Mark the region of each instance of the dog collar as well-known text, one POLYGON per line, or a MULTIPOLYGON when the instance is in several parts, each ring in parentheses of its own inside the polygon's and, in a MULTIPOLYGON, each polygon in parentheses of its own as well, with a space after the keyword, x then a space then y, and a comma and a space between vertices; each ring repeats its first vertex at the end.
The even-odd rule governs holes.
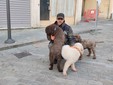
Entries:
POLYGON ((82 53, 79 48, 75 46, 70 46, 73 48, 78 50, 80 54, 81 57, 82 55, 82 53))

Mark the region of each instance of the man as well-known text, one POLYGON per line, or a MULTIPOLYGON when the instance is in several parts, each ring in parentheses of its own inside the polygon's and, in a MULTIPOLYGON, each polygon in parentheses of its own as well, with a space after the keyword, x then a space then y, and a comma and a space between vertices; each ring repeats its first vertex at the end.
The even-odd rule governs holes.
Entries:
MULTIPOLYGON (((72 28, 68 25, 65 23, 65 17, 63 13, 58 13, 57 16, 57 18, 54 24, 58 25, 64 32, 65 33, 66 41, 65 39, 65 44, 67 44, 71 46, 73 46, 75 44, 75 40, 73 34, 72 28)), ((54 41, 51 40, 48 46, 51 47, 54 42, 54 41)))

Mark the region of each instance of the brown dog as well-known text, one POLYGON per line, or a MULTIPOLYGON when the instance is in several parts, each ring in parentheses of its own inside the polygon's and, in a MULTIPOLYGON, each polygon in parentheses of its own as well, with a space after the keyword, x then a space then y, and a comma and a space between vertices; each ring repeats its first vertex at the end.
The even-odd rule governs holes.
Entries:
POLYGON ((53 40, 54 42, 52 46, 50 47, 49 58, 50 62, 50 66, 49 70, 52 70, 53 69, 54 61, 57 60, 57 67, 59 72, 62 72, 63 71, 60 66, 62 58, 61 55, 61 50, 63 45, 65 41, 65 36, 62 29, 54 24, 47 26, 45 30, 47 37, 47 38, 49 41, 53 40))
MULTIPOLYGON (((82 40, 81 36, 78 34, 75 35, 76 42, 79 42, 83 45, 84 49, 88 49, 89 54, 86 56, 90 56, 93 51, 93 59, 96 59, 95 49, 96 45, 96 42, 91 40, 82 40)), ((81 56, 80 60, 82 58, 81 56)))

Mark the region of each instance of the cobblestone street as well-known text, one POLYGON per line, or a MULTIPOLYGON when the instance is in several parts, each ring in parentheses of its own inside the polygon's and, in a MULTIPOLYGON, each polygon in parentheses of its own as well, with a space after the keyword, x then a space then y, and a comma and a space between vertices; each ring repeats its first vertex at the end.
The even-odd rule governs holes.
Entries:
MULTIPOLYGON (((83 22, 78 24, 77 26, 72 26, 73 29, 75 34, 78 33, 80 34, 83 39, 91 39, 102 43, 97 43, 96 50, 96 55, 97 59, 95 60, 92 59, 92 56, 90 57, 85 56, 88 54, 87 50, 85 50, 83 57, 83 59, 74 64, 76 65, 78 71, 76 72, 72 72, 69 68, 68 72, 68 76, 63 76, 63 74, 58 72, 57 69, 56 65, 54 65, 54 69, 51 71, 47 68, 49 68, 48 45, 48 41, 38 42, 34 44, 31 44, 14 48, 3 50, 0 51, 0 85, 51 85, 49 84, 54 85, 113 85, 113 21, 103 21, 98 23, 98 27, 95 31, 91 30, 93 25, 94 25, 94 22, 86 23, 83 22), (18 53, 27 53, 27 55, 19 57, 18 53)), ((13 33, 14 40, 15 39, 20 40, 19 43, 20 45, 21 40, 25 43, 26 41, 30 41, 30 39, 34 40, 39 39, 46 39, 45 33, 44 29, 34 29, 34 31, 31 30, 30 32, 22 30, 24 35, 24 33, 29 33, 25 35, 29 38, 25 39, 25 37, 17 38, 18 35, 19 37, 19 31, 15 34, 13 33), (32 35, 28 37, 28 34, 32 34, 30 33, 34 34, 34 36, 32 35), (39 32, 39 37, 38 35, 39 32)), ((2 32, 1 36, 4 36, 5 32, 4 33, 2 32)), ((2 43, 1 46, 7 46, 2 43)), ((0 42, 3 42, 5 40, 0 40, 0 42)), ((15 44, 18 44, 18 40, 17 43, 15 44)), ((13 32, 16 30, 12 31, 13 32)))

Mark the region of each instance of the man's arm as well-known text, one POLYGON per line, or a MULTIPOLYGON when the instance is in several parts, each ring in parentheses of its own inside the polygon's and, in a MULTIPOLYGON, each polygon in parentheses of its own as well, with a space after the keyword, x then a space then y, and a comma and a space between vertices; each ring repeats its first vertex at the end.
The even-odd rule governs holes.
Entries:
POLYGON ((69 36, 73 36, 73 31, 71 27, 70 26, 66 26, 67 30, 67 35, 69 36))
POLYGON ((67 29, 67 33, 68 43, 71 47, 72 46, 75 44, 75 40, 73 35, 73 31, 71 27, 70 26, 66 26, 68 27, 65 29, 67 29))

